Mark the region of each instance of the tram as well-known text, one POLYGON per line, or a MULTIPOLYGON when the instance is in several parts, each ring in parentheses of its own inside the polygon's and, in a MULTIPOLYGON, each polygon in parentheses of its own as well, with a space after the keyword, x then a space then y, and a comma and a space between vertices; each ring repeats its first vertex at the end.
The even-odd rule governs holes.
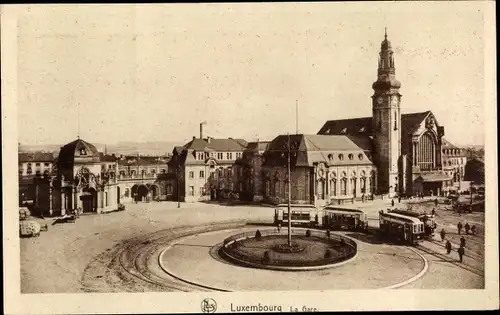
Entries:
POLYGON ((400 214, 412 217, 417 218, 422 222, 424 223, 424 235, 428 238, 432 238, 434 235, 435 230, 437 226, 435 220, 435 216, 431 214, 428 214, 420 212, 408 210, 395 209, 390 212, 400 214))
POLYGON ((422 240, 425 234, 424 227, 424 223, 418 218, 402 214, 389 210, 385 213, 383 210, 379 212, 379 219, 380 227, 379 231, 382 235, 407 244, 415 245, 422 240))
MULTIPOLYGON (((291 224, 295 226, 301 225, 310 226, 318 226, 323 224, 320 221, 320 211, 314 205, 306 204, 290 204, 291 220, 291 224)), ((274 223, 276 225, 288 225, 288 204, 280 204, 275 208, 274 223)))
POLYGON ((368 227, 368 223, 366 214, 363 210, 355 209, 344 208, 333 206, 326 206, 324 209, 324 216, 323 223, 326 228, 335 229, 339 230, 340 229, 355 230, 362 231, 366 231, 368 227))

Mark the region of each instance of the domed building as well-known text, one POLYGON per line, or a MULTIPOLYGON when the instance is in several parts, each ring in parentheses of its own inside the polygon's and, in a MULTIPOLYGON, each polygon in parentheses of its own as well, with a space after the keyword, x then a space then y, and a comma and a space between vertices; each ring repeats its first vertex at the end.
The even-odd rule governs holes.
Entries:
MULTIPOLYGON (((60 211, 61 215, 79 208, 85 213, 94 212, 98 213, 116 210, 120 201, 120 193, 116 177, 116 164, 101 160, 101 155, 95 146, 81 139, 78 139, 61 147, 57 163, 57 178, 52 193, 56 195, 56 200, 59 194, 61 199, 55 204, 60 204, 60 211)), ((56 213, 59 209, 54 209, 56 213)))

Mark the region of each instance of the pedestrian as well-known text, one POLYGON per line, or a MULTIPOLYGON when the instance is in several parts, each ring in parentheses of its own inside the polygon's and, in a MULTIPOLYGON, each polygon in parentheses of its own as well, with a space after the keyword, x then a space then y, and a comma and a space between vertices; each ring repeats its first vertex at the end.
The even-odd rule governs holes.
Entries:
POLYGON ((446 234, 445 230, 443 229, 445 228, 443 228, 440 233, 440 234, 442 241, 444 241, 446 234))
POLYGON ((460 236, 462 228, 463 227, 461 222, 460 221, 457 225, 458 233, 460 236))
POLYGON ((434 203, 437 208, 438 204, 438 199, 436 198, 434 202, 434 203))
POLYGON ((462 264, 463 261, 463 257, 465 253, 465 251, 464 247, 460 247, 458 250, 459 259, 462 264))
POLYGON ((467 221, 464 227, 465 227, 465 230, 466 234, 469 234, 470 229, 470 225, 468 223, 467 221))
POLYGON ((278 223, 277 230, 278 228, 278 233, 280 233, 281 229, 281 223, 278 223))
POLYGON ((391 206, 394 207, 394 199, 392 199, 391 202, 391 206))
POLYGON ((447 254, 450 254, 452 249, 452 246, 450 241, 448 240, 446 243, 445 247, 446 247, 447 254))
POLYGON ((462 236, 460 240, 460 245, 461 247, 465 247, 465 245, 466 241, 464 237, 462 236))
POLYGON ((402 202, 401 201, 401 196, 398 196, 398 203, 402 202))
POLYGON ((432 217, 434 217, 436 213, 435 212, 435 208, 433 208, 431 213, 432 217))
POLYGON ((471 228, 471 233, 474 235, 476 235, 476 227, 474 224, 471 228))
POLYGON ((329 240, 331 235, 330 229, 327 229, 326 233, 328 238, 329 240))

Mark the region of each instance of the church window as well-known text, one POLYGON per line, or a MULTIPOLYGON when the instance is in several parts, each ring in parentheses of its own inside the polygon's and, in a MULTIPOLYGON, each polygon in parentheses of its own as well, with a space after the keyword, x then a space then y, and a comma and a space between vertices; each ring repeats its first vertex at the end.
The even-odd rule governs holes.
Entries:
POLYGON ((435 156, 435 145, 433 137, 428 133, 424 133, 419 140, 417 156, 419 168, 423 170, 428 170, 433 168, 435 163, 434 154, 435 156))
POLYGON ((394 111, 394 130, 397 130, 398 129, 397 122, 397 113, 398 112, 394 111))

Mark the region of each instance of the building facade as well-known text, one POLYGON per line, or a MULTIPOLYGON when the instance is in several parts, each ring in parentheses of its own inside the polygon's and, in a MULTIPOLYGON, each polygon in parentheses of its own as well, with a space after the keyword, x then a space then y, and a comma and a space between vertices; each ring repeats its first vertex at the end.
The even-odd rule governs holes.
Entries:
POLYGON ((378 64, 377 79, 372 86, 374 93, 372 97, 372 117, 368 117, 327 121, 317 134, 324 135, 338 135, 355 136, 372 142, 373 146, 372 152, 373 162, 377 170, 377 194, 386 194, 390 196, 401 195, 429 194, 436 195, 441 193, 453 176, 448 175, 443 169, 442 149, 443 145, 444 127, 439 124, 434 114, 430 111, 402 114, 402 96, 400 92, 401 84, 396 78, 394 54, 391 43, 387 38, 387 33, 381 45, 378 64))
POLYGON ((172 200, 177 200, 187 202, 233 198, 237 193, 236 176, 233 170, 236 160, 241 159, 247 144, 246 140, 229 138, 225 139, 203 138, 193 138, 193 140, 181 147, 174 148, 173 155, 168 164, 168 176, 166 176, 166 186, 169 193, 171 192, 172 200))
POLYGON ((272 203, 283 203, 289 199, 288 184, 290 180, 291 191, 290 200, 294 203, 303 203, 321 205, 332 203, 341 203, 347 200, 352 202, 357 199, 372 198, 377 186, 377 172, 372 160, 372 143, 366 139, 344 136, 306 135, 281 135, 274 139, 269 145, 264 154, 264 161, 262 169, 263 195, 265 201, 272 203), (290 156, 290 179, 288 178, 288 156, 290 156))

